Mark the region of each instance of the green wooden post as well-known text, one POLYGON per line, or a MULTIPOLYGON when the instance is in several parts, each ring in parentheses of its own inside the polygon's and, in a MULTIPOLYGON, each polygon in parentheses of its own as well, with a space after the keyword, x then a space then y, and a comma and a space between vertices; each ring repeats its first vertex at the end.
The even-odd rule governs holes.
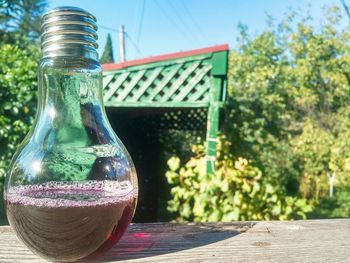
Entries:
POLYGON ((223 52, 219 52, 214 54, 211 60, 212 65, 212 69, 211 74, 212 75, 210 93, 210 102, 208 110, 207 125, 207 134, 206 139, 207 143, 206 164, 206 170, 207 174, 215 172, 215 166, 217 147, 217 139, 219 124, 220 108, 222 104, 223 95, 226 82, 224 80, 226 76, 227 72, 227 51, 223 52))
POLYGON ((206 141, 207 141, 206 167, 206 173, 211 173, 215 171, 216 152, 218 128, 219 128, 219 113, 220 109, 218 105, 214 100, 210 105, 208 109, 207 131, 206 141))

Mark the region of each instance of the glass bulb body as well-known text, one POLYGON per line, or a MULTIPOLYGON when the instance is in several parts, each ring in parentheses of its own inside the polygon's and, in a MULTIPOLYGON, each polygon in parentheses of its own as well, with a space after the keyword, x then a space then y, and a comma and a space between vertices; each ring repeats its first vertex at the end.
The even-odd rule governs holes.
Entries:
POLYGON ((79 56, 44 57, 40 62, 39 75, 38 112, 33 127, 20 146, 12 159, 6 179, 4 195, 9 222, 20 239, 35 253, 49 260, 61 262, 67 262, 98 257, 118 241, 131 221, 135 209, 137 197, 137 178, 134 166, 128 152, 113 131, 107 119, 103 104, 101 66, 96 60, 79 56))

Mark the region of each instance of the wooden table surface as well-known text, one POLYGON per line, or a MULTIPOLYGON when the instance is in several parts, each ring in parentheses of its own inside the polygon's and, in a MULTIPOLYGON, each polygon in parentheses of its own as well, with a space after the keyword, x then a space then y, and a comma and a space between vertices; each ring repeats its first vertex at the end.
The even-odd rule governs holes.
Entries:
MULTIPOLYGON (((297 263, 314 262, 332 262, 341 263, 350 262, 350 219, 337 220, 316 220, 279 222, 275 221, 269 222, 206 223, 202 224, 173 224, 169 223, 137 224, 132 225, 119 243, 106 254, 99 262, 223 262, 277 262, 282 263, 293 262, 297 263)), ((0 262, 40 263, 45 261, 38 258, 22 245, 8 226, 2 226, 0 230, 0 262)))

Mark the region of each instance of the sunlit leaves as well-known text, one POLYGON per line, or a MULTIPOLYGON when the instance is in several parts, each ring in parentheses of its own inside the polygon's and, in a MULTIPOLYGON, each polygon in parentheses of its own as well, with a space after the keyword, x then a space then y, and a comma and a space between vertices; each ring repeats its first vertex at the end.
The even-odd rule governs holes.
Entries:
POLYGON ((0 46, 0 134, 0 183, 3 179, 9 162, 16 148, 28 131, 34 117, 37 102, 36 98, 37 86, 37 63, 39 59, 39 53, 37 48, 30 46, 24 51, 16 45, 2 44, 0 46))
MULTIPOLYGON (((283 220, 295 218, 306 218, 306 213, 310 211, 311 207, 303 200, 290 196, 286 196, 279 186, 277 181, 272 178, 262 176, 261 172, 258 168, 254 167, 244 158, 239 158, 233 162, 234 157, 225 151, 227 142, 223 141, 218 145, 222 146, 219 150, 221 157, 224 155, 229 158, 220 158, 217 164, 217 171, 213 174, 200 173, 201 169, 204 165, 203 160, 206 160, 201 153, 195 151, 195 156, 183 167, 169 170, 166 175, 169 183, 175 186, 171 189, 172 199, 168 204, 169 211, 178 213, 177 221, 221 221, 244 220, 261 220, 278 219, 283 220), (174 180, 175 176, 179 180, 174 180)), ((168 161, 172 168, 179 166, 172 166, 178 161, 175 157, 168 161)))

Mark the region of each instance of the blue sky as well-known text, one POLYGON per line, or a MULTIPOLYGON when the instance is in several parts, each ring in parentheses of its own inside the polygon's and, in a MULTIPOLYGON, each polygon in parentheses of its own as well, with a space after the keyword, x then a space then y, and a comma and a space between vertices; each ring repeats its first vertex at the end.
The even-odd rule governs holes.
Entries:
POLYGON ((322 8, 326 5, 339 4, 339 0, 229 0, 83 0, 51 0, 49 3, 50 7, 65 6, 78 6, 92 13, 97 17, 99 28, 99 50, 101 54, 105 43, 107 34, 111 32, 115 59, 118 60, 117 30, 123 23, 129 37, 126 41, 126 56, 128 60, 155 55, 199 48, 214 45, 227 43, 233 48, 238 35, 237 24, 241 22, 247 25, 252 33, 262 31, 266 26, 266 12, 278 20, 282 19, 291 7, 295 10, 300 9, 305 10, 311 3, 310 14, 317 20, 322 20, 322 8))

